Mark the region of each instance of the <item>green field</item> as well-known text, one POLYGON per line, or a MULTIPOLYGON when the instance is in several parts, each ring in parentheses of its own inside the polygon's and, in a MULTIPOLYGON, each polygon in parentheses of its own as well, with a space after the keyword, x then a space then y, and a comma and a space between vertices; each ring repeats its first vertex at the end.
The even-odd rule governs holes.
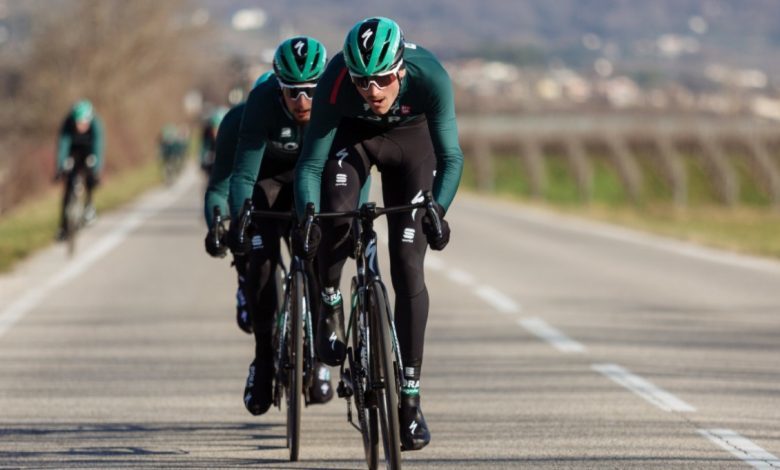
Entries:
MULTIPOLYGON (((520 159, 515 156, 501 155, 494 157, 494 174, 497 175, 491 192, 501 197, 544 208, 621 225, 738 252, 780 258, 780 211, 772 208, 769 196, 762 186, 754 181, 755 176, 747 166, 735 159, 734 164, 739 178, 740 190, 738 203, 730 208, 720 203, 716 187, 695 155, 684 155, 688 179, 688 203, 683 207, 673 205, 671 188, 650 159, 639 159, 643 177, 640 200, 634 202, 626 192, 618 173, 609 159, 596 155, 589 156, 593 171, 592 187, 590 200, 583 198, 577 187, 575 177, 564 155, 547 154, 545 158, 547 185, 541 198, 532 198, 528 177, 520 159)), ((467 161, 462 184, 465 189, 477 190, 473 166, 467 161)))
MULTIPOLYGON (((39 198, 18 207, 0 219, 0 272, 9 271, 14 264, 36 250, 53 243, 58 225, 62 190, 59 186, 39 198)), ((95 192, 95 203, 98 213, 107 211, 130 201, 144 191, 161 183, 160 169, 157 161, 153 161, 139 168, 125 172, 105 181, 95 192)))

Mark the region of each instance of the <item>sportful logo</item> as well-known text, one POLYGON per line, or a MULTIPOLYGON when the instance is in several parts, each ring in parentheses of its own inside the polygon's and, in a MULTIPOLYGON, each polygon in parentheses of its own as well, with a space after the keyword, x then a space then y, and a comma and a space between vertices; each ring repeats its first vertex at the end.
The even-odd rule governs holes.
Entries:
POLYGON ((368 29, 362 34, 361 38, 363 39, 363 47, 365 50, 368 46, 367 42, 374 33, 374 31, 370 29, 368 29))
POLYGON ((302 41, 297 41, 293 47, 296 49, 297 54, 299 57, 303 56, 303 49, 305 45, 306 44, 302 41))
POLYGON ((339 157, 338 161, 338 165, 341 169, 342 167, 342 162, 349 154, 346 148, 344 148, 340 150, 335 155, 339 157))
POLYGON ((252 244, 253 250, 258 250, 263 248, 263 241, 261 236, 260 235, 256 235, 252 237, 252 244))
POLYGON ((402 241, 408 243, 413 243, 414 241, 415 233, 415 229, 413 228, 405 228, 403 234, 403 236, 402 241))
POLYGON ((336 181, 335 186, 347 186, 347 175, 342 173, 340 173, 336 175, 336 181))

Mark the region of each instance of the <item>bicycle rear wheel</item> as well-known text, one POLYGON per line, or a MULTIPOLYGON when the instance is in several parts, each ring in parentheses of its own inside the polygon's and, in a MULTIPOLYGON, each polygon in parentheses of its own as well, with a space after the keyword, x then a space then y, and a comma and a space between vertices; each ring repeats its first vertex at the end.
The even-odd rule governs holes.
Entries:
POLYGON ((379 443, 378 416, 372 391, 368 390, 368 376, 365 372, 368 368, 368 353, 362 331, 359 325, 359 312, 365 308, 356 298, 357 292, 356 279, 352 280, 352 313, 350 317, 350 331, 352 352, 349 356, 351 361, 350 368, 351 379, 354 388, 355 406, 357 413, 359 425, 363 441, 365 457, 369 470, 375 470, 378 465, 379 443))
POLYGON ((287 443, 290 453, 290 461, 297 461, 299 456, 301 425, 301 418, 303 395, 303 370, 304 358, 303 345, 304 341, 303 336, 304 332, 303 327, 304 310, 306 306, 304 278, 302 273, 296 272, 292 277, 290 289, 290 317, 291 324, 288 330, 290 337, 288 344, 290 348, 288 370, 287 407, 287 443))
POLYGON ((369 287, 368 296, 368 307, 372 317, 370 322, 373 348, 372 355, 372 375, 375 390, 385 454, 386 467, 393 470, 401 468, 400 432, 399 417, 399 397, 398 366, 395 355, 391 319, 383 287, 378 283, 374 283, 369 287))

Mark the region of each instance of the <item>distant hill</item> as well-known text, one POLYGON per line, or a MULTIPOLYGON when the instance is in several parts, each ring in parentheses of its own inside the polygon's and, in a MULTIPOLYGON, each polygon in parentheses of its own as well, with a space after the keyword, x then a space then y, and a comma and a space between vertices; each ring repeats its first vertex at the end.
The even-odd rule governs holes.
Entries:
POLYGON ((233 0, 197 0, 212 11, 215 18, 225 22, 240 8, 263 8, 268 14, 269 19, 263 34, 247 36, 262 42, 277 40, 279 35, 290 31, 307 33, 321 38, 331 50, 338 49, 348 28, 358 20, 368 16, 379 15, 393 17, 404 29, 408 40, 425 45, 444 57, 525 50, 532 58, 541 53, 546 60, 576 58, 587 53, 582 42, 585 34, 593 34, 604 45, 611 44, 606 52, 622 60, 637 60, 665 34, 688 36, 698 43, 696 58, 721 61, 733 66, 759 67, 777 74, 780 61, 780 3, 776 0, 441 0, 287 0, 283 1, 233 0))

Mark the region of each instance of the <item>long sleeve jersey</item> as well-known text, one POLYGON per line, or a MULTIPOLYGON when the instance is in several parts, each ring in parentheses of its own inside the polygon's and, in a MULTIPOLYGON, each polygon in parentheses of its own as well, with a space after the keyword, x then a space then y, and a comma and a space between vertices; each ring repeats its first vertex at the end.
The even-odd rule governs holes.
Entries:
POLYGON ((104 160, 104 130, 102 122, 98 116, 94 116, 91 124, 88 130, 84 133, 78 133, 76 129, 76 125, 73 117, 69 114, 62 124, 58 139, 56 163, 57 169, 61 170, 67 158, 72 155, 86 156, 91 155, 95 155, 96 159, 95 171, 99 173, 102 169, 104 160))
POLYGON ((296 170, 295 185, 296 209, 299 215, 304 212, 306 204, 311 201, 319 211, 321 177, 334 137, 342 118, 358 118, 384 128, 402 126, 424 115, 427 120, 437 162, 437 169, 433 187, 433 197, 446 210, 455 196, 463 168, 463 154, 459 145, 452 86, 448 75, 438 60, 429 51, 407 42, 403 57, 407 74, 401 82, 399 96, 389 112, 383 116, 375 115, 351 82, 342 53, 337 54, 331 61, 319 82, 313 104, 311 121, 296 170))

